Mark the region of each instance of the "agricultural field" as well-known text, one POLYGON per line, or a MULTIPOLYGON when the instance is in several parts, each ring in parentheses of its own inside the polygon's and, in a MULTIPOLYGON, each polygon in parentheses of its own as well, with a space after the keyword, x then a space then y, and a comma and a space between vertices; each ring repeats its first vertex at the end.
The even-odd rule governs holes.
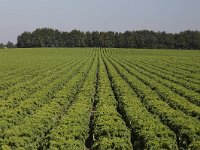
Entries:
POLYGON ((33 49, 14 49, 0 50, 0 150, 44 150, 48 149, 53 150, 59 149, 68 150, 130 150, 134 149, 139 150, 159 150, 163 149, 170 150, 196 150, 200 149, 200 51, 186 50, 149 50, 98 48, 37 48, 33 49))

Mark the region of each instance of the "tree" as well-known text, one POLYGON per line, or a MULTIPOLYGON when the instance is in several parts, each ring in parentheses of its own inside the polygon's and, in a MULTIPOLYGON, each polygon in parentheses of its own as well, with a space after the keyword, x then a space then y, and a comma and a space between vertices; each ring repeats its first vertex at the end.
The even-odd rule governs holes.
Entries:
POLYGON ((100 34, 98 31, 93 31, 92 34, 94 47, 102 47, 101 39, 100 34))
MULTIPOLYGON (((87 47, 108 47, 131 48, 167 48, 172 49, 170 48, 183 49, 200 49, 200 31, 190 31, 190 30, 174 34, 170 33, 161 32, 157 32, 145 30, 137 31, 126 31, 123 33, 114 32, 110 31, 106 32, 100 32, 96 31, 90 32, 82 32, 79 30, 73 30, 70 32, 63 32, 49 28, 36 29, 36 30, 32 32, 25 32, 18 36, 17 41, 17 47, 87 47)), ((8 46, 9 47, 13 45, 10 43, 8 43, 12 45, 8 46)))
MULTIPOLYGON (((23 33, 17 37, 17 47, 25 48, 28 47, 33 47, 32 35, 33 34, 29 32, 25 32, 23 33)), ((39 44, 38 48, 40 46, 39 44)))
POLYGON ((5 47, 6 46, 2 43, 0 43, 0 47, 1 49, 5 47))
POLYGON ((88 32, 86 32, 85 39, 86 48, 87 47, 94 47, 94 45, 92 33, 88 32))
POLYGON ((15 47, 13 43, 9 41, 8 41, 6 45, 6 47, 10 48, 14 48, 15 47))

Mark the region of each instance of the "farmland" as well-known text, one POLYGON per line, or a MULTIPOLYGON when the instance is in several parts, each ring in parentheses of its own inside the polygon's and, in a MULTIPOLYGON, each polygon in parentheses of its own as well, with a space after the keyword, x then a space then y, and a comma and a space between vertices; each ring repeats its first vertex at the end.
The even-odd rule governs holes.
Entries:
POLYGON ((171 150, 186 149, 197 150, 200 146, 200 51, 188 50, 138 50, 134 49, 90 48, 35 48, 33 49, 14 49, 0 50, 0 149, 4 150, 15 149, 25 150, 32 149, 58 149, 81 150, 86 149, 99 150, 114 149, 118 150, 145 149, 166 149, 171 150))

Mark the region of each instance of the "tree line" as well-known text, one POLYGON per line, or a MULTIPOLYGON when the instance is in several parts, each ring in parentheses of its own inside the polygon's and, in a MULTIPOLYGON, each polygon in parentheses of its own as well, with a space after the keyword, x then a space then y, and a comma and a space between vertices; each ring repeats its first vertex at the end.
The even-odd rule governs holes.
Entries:
POLYGON ((136 48, 165 49, 200 49, 200 31, 190 31, 190 30, 178 33, 174 33, 158 32, 150 31, 146 30, 136 31, 114 32, 110 31, 106 32, 100 32, 96 31, 90 32, 83 32, 79 30, 73 30, 70 32, 61 32, 61 31, 49 28, 39 28, 32 32, 24 32, 17 37, 17 42, 16 46, 20 48, 41 47, 102 47, 125 48, 136 48))
POLYGON ((9 41, 8 40, 7 44, 0 43, 0 49, 5 48, 15 48, 16 46, 16 45, 9 41))

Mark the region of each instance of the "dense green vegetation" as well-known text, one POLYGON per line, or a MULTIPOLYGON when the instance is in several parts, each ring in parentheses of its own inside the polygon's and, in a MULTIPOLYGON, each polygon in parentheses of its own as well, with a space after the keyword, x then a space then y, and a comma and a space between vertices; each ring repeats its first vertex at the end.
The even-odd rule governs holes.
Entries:
POLYGON ((25 47, 23 48, 32 47, 95 47, 130 48, 142 48, 157 49, 161 48, 174 49, 200 49, 200 31, 190 31, 190 30, 174 34, 170 33, 161 32, 157 32, 145 30, 137 31, 127 31, 122 33, 120 32, 100 32, 96 31, 92 32, 82 32, 78 30, 73 30, 70 32, 62 32, 57 30, 47 28, 37 29, 32 32, 25 32, 18 36, 17 41, 17 47, 25 47))
POLYGON ((96 150, 124 150, 139 149, 194 150, 198 150, 200 146, 200 52, 192 50, 161 50, 98 48, 29 48, 25 49, 14 49, 0 50, 0 150, 7 150, 49 149, 78 150, 87 149, 96 150))
POLYGON ((11 48, 16 48, 16 44, 15 46, 12 42, 8 41, 7 44, 0 43, 0 49, 11 48))

